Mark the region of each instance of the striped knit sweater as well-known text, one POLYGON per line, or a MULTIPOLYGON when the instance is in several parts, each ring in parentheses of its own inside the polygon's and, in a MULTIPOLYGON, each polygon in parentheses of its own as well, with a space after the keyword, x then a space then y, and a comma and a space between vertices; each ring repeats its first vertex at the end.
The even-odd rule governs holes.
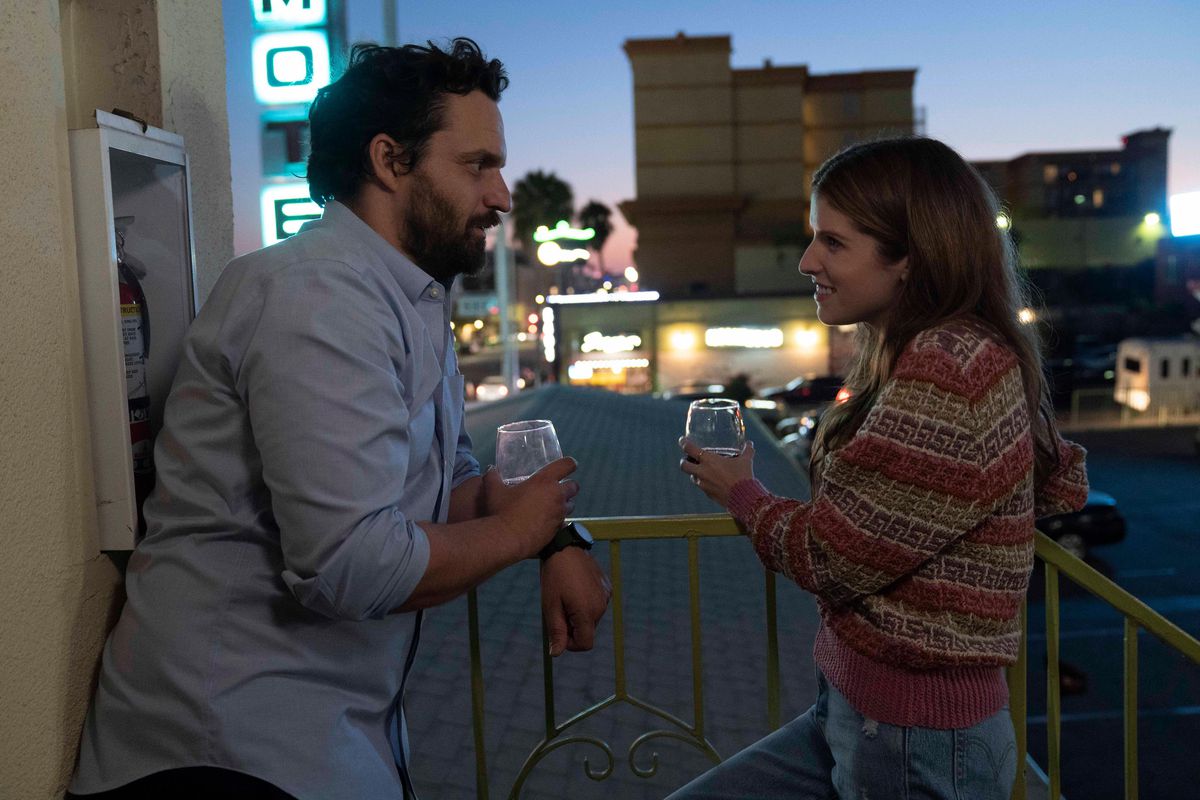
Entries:
POLYGON ((1082 447, 1059 439, 1060 465, 1035 499, 1030 418, 1017 358, 988 327, 978 321, 956 320, 922 332, 904 349, 887 384, 857 433, 823 462, 822 479, 811 504, 770 495, 756 480, 740 481, 731 492, 729 510, 745 527, 765 567, 785 575, 816 596, 822 620, 815 647, 815 661, 832 684, 865 716, 882 722, 938 728, 966 728, 997 712, 1008 699, 1002 667, 1016 660, 1020 633, 1018 614, 1032 570, 1034 517, 1077 509, 1086 502, 1087 482, 1082 447))

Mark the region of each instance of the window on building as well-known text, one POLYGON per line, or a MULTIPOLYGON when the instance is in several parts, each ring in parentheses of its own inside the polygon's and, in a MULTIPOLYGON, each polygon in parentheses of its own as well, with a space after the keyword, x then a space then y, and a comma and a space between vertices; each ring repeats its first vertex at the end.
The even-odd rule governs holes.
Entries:
POLYGON ((1160 374, 1161 378, 1166 379, 1170 377, 1170 360, 1164 357, 1160 362, 1160 374))
POLYGON ((1137 374, 1141 372, 1142 366, 1140 359, 1127 357, 1124 361, 1124 369, 1131 373, 1137 374))
POLYGON ((1099 208, 1103 206, 1104 202, 1104 190, 1099 188, 1093 190, 1092 197, 1092 203, 1094 207, 1099 208))
POLYGON ((1055 182, 1058 177, 1058 166, 1054 164, 1046 164, 1043 168, 1043 174, 1044 182, 1048 184, 1055 182))
POLYGON ((1182 359, 1182 364, 1181 377, 1186 378, 1190 376, 1191 372, 1191 359, 1186 357, 1182 359))
POLYGON ((1073 169, 1067 173, 1067 179, 1070 183, 1076 181, 1078 177, 1077 173, 1073 169))
POLYGON ((1112 162, 1110 169, 1112 175, 1118 175, 1121 171, 1121 164, 1118 162, 1112 162))

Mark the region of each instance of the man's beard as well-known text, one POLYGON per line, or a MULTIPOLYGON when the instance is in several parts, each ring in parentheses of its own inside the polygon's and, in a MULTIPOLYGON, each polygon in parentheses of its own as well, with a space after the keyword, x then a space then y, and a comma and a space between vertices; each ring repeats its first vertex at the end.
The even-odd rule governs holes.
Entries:
POLYGON ((499 224, 499 214, 494 211, 480 217, 474 217, 461 224, 452 204, 439 194, 431 181, 423 174, 416 174, 410 203, 405 213, 405 232, 404 249, 418 267, 448 288, 458 274, 476 275, 484 268, 486 238, 473 233, 474 229, 481 226, 489 227, 499 224))

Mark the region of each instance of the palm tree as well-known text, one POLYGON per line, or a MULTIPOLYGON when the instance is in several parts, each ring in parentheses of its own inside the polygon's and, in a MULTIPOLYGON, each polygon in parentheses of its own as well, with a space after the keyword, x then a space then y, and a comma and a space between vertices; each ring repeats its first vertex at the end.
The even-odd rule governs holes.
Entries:
POLYGON ((587 244, 597 254, 602 274, 604 270, 603 248, 607 239, 614 230, 610 220, 612 212, 607 206, 597 200, 591 200, 579 211, 579 224, 585 228, 592 228, 595 232, 595 237, 587 244))
POLYGON ((552 227, 560 220, 570 220, 573 215, 574 201, 572 187, 553 172, 546 173, 539 169, 529 172, 517 182, 512 193, 514 237, 530 259, 534 257, 535 249, 533 235, 538 226, 544 225, 552 227))

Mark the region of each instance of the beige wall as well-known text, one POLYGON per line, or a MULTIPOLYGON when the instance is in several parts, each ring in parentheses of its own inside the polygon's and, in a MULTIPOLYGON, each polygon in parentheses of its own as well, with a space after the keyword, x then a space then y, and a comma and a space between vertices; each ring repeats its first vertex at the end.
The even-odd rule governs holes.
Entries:
POLYGON ((0 570, 0 711, 0 798, 60 798, 70 776, 101 645, 121 599, 118 570, 97 549, 88 442, 67 129, 97 106, 127 108, 185 136, 192 159, 196 253, 205 292, 231 251, 232 233, 224 78, 224 47, 219 4, 171 0, 108 3, 32 0, 0 4, 0 189, 8 205, 0 220, 0 239, 5 245, 0 312, 5 335, 0 350, 0 529, 7 553, 0 570))

